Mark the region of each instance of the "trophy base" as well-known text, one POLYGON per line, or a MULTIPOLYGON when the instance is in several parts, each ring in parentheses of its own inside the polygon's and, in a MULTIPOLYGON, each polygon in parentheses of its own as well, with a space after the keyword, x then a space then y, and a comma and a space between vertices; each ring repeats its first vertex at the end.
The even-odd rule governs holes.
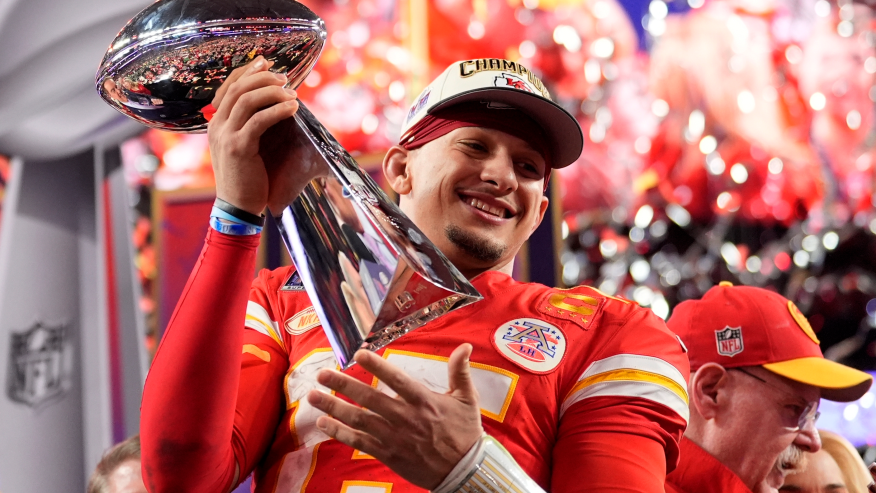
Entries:
POLYGON ((405 334, 430 322, 451 311, 471 303, 467 296, 459 295, 451 295, 423 308, 401 320, 397 321, 390 325, 373 331, 365 341, 361 348, 373 351, 381 349, 405 334))

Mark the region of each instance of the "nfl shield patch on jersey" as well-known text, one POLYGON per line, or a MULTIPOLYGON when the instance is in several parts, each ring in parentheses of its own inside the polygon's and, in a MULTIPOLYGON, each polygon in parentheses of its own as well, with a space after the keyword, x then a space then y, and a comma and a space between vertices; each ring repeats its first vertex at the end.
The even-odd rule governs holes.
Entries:
POLYGON ((533 373, 542 374, 552 372, 557 368, 563 357, 566 349, 566 338, 559 328, 542 320, 527 318, 518 318, 502 324, 495 332, 492 339, 494 347, 505 357, 519 366, 533 373))

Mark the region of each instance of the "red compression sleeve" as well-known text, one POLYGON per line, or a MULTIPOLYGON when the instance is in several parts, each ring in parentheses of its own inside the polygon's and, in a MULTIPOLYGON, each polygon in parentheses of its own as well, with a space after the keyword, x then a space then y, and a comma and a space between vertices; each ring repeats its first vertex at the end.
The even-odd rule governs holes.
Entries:
POLYGON ((231 488, 236 466, 232 445, 232 434, 241 365, 241 351, 248 296, 255 266, 259 236, 229 236, 210 229, 198 262, 192 272, 160 345, 146 381, 141 408, 141 437, 143 477, 148 490, 153 493, 174 491, 224 493, 231 488))

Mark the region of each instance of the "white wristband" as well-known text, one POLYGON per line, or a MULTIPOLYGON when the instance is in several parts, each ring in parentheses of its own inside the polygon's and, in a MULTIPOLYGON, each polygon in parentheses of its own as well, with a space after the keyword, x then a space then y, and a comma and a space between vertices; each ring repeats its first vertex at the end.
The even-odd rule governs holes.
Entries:
POLYGON ((482 461, 483 457, 484 436, 475 443, 443 481, 431 492, 434 493, 451 493, 457 491, 475 472, 478 464, 482 461))
POLYGON ((491 493, 502 492, 525 493, 546 493, 543 489, 525 473, 506 449, 497 440, 485 434, 469 451, 433 493, 449 493, 459 491, 466 493, 491 493))

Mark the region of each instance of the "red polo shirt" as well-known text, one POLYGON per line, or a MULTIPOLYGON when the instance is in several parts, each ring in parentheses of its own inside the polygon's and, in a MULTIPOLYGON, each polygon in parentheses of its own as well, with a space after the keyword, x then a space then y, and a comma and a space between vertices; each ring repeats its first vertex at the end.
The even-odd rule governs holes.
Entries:
POLYGON ((736 474, 710 454, 686 437, 683 437, 680 446, 680 460, 676 469, 666 477, 666 493, 751 493, 751 491, 736 474))

